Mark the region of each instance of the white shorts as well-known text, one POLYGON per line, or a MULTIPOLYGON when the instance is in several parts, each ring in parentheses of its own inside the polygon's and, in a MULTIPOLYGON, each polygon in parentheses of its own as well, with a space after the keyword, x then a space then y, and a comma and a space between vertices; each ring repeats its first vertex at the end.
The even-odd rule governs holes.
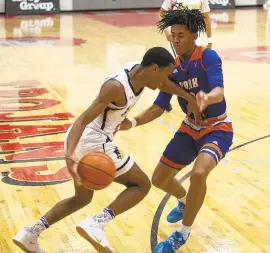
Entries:
MULTIPOLYGON (((116 177, 117 177, 129 171, 134 164, 134 160, 127 154, 120 150, 114 144, 108 136, 89 127, 86 127, 77 146, 75 150, 75 154, 79 160, 85 155, 90 152, 102 152, 109 156, 114 161, 116 168, 116 177)), ((67 144, 67 138, 72 126, 68 130, 65 135, 64 146, 64 152, 66 152, 67 144)))

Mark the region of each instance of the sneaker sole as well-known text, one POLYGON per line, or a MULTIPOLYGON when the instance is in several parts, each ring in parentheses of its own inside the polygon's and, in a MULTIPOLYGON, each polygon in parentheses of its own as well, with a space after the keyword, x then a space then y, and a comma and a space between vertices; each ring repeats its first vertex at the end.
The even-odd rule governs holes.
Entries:
POLYGON ((105 247, 100 244, 97 242, 90 236, 88 234, 84 229, 78 226, 77 225, 76 229, 79 235, 85 239, 92 244, 95 249, 100 253, 115 253, 106 246, 105 247))
POLYGON ((14 244, 19 247, 19 248, 25 252, 30 253, 37 253, 32 251, 31 251, 26 248, 22 243, 13 238, 14 239, 12 239, 14 244))

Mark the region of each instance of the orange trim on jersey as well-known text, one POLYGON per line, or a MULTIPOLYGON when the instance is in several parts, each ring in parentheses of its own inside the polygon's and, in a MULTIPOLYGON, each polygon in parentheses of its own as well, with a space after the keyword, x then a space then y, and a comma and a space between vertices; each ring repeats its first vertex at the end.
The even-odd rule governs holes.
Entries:
MULTIPOLYGON (((225 114, 216 117, 212 117, 204 119, 202 123, 202 126, 207 126, 212 125, 219 121, 223 121, 228 117, 227 113, 223 113, 225 114)), ((188 120, 191 123, 195 125, 195 120, 189 117, 188 120)))
POLYGON ((200 62, 202 67, 205 72, 206 70, 206 69, 204 65, 203 64, 202 58, 201 56, 200 62))
POLYGON ((222 152, 218 146, 213 143, 207 143, 204 145, 203 146, 200 150, 199 152, 206 147, 210 147, 214 149, 219 153, 220 159, 220 161, 223 157, 223 156, 222 152))
POLYGON ((215 126, 209 126, 198 131, 193 129, 189 126, 184 123, 183 122, 179 129, 182 132, 186 133, 191 136, 194 140, 197 140, 201 138, 207 134, 211 132, 220 130, 221 131, 231 132, 233 131, 232 124, 230 123, 221 123, 215 126))
POLYGON ((202 59, 202 55, 206 48, 207 47, 197 46, 197 48, 196 48, 191 56, 190 61, 194 61, 202 59))
POLYGON ((202 55, 206 48, 207 47, 197 46, 193 52, 190 58, 186 68, 184 70, 181 65, 179 56, 178 55, 175 59, 175 65, 176 67, 180 67, 183 71, 187 71, 186 70, 188 67, 190 62, 198 60, 200 60, 201 64, 201 65, 205 72, 205 68, 202 62, 202 55))
POLYGON ((179 164, 171 161, 164 156, 162 156, 160 160, 162 161, 169 166, 173 168, 180 169, 182 169, 187 166, 185 165, 179 164))
POLYGON ((175 66, 178 67, 180 66, 180 59, 178 55, 175 59, 175 66))

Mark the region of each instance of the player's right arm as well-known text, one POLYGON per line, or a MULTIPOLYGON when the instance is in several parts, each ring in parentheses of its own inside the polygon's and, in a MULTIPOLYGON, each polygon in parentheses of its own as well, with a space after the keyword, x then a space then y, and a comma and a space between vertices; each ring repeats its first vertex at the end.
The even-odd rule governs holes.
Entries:
MULTIPOLYGON (((164 0, 164 1, 159 11, 158 16, 159 20, 161 20, 165 11, 167 11, 172 8, 173 2, 173 0, 164 0)), ((171 41, 172 39, 171 35, 170 28, 166 28, 164 31, 166 37, 168 41, 171 41)))
POLYGON ((67 140, 66 161, 68 169, 70 173, 77 182, 81 181, 77 173, 77 159, 74 154, 77 145, 79 141, 86 126, 90 123, 99 115, 100 115, 111 102, 118 102, 119 98, 124 97, 120 95, 124 93, 124 89, 121 84, 114 80, 109 80, 104 83, 102 87, 98 96, 89 108, 85 111, 77 118, 73 124, 71 129, 68 135, 67 140))

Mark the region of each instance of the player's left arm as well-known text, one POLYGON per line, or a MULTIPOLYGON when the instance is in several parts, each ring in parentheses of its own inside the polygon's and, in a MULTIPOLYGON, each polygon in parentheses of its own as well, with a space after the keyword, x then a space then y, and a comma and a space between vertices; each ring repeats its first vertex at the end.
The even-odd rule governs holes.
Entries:
POLYGON ((195 118, 195 123, 198 125, 201 119, 201 113, 199 112, 199 108, 197 105, 196 100, 193 95, 192 95, 185 90, 179 85, 174 81, 169 78, 166 83, 165 81, 163 84, 163 85, 159 87, 160 90, 167 93, 174 95, 176 95, 184 99, 188 102, 187 111, 187 117, 190 116, 190 115, 192 112, 195 118))
POLYGON ((159 85, 159 90, 160 90, 167 93, 181 97, 187 101, 192 103, 194 101, 194 97, 189 93, 181 87, 177 83, 173 81, 169 79, 160 86, 159 85))
POLYGON ((222 64, 222 60, 221 59, 215 51, 210 49, 206 49, 203 54, 202 62, 204 66, 206 73, 209 85, 210 85, 211 91, 208 93, 203 92, 205 91, 201 91, 196 94, 196 97, 197 103, 200 108, 200 112, 202 112, 208 105, 217 103, 221 102, 224 98, 224 92, 222 64))

